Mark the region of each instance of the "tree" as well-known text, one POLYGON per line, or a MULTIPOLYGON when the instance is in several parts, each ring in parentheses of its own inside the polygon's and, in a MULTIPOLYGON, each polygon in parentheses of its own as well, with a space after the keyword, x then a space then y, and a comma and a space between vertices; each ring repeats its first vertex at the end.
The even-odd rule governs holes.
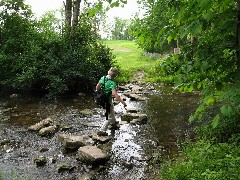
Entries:
POLYGON ((238 94, 236 90, 239 86, 239 69, 240 65, 239 56, 239 28, 239 17, 240 12, 239 1, 223 0, 224 1, 206 0, 197 0, 189 1, 181 0, 175 1, 169 0, 159 1, 147 1, 143 1, 148 9, 146 16, 142 19, 138 19, 132 27, 137 43, 146 50, 154 52, 160 52, 175 46, 176 41, 180 41, 181 54, 177 55, 172 55, 159 64, 156 72, 160 76, 170 76, 174 79, 174 83, 177 89, 181 91, 193 91, 194 89, 201 90, 202 94, 201 103, 194 115, 190 117, 190 121, 205 118, 211 110, 215 112, 210 122, 210 126, 222 129, 217 131, 223 133, 237 131, 231 124, 239 124, 238 119, 239 113, 239 101, 238 94))
POLYGON ((77 26, 79 19, 80 10, 80 6, 81 0, 66 0, 66 3, 64 4, 65 10, 65 24, 66 30, 68 33, 72 31, 74 28, 75 27, 77 26))
POLYGON ((32 13, 29 6, 25 4, 24 4, 23 0, 14 0, 16 1, 10 0, 4 0, 6 1, 2 1, 1 0, 0 5, 2 9, 0 12, 1 16, 4 18, 5 15, 8 15, 8 12, 6 11, 10 11, 11 14, 17 14, 22 17, 28 18, 32 18, 32 13))
POLYGON ((122 19, 118 17, 114 17, 114 24, 111 32, 112 34, 112 39, 119 40, 127 40, 131 39, 130 35, 129 34, 129 28, 128 28, 130 23, 129 22, 127 19, 122 19))
MULTIPOLYGON (((72 31, 74 30, 74 29, 78 24, 80 16, 80 3, 81 5, 82 0, 66 0, 64 4, 65 10, 65 23, 66 31, 68 34, 72 31)), ((113 7, 117 7, 121 5, 125 4, 128 2, 125 0, 118 0, 114 1, 110 0, 100 0, 96 2, 87 0, 82 1, 84 2, 87 6, 88 8, 93 2, 94 6, 90 9, 89 8, 88 16, 91 17, 95 16, 97 13, 98 12, 103 10, 103 3, 106 2, 110 5, 108 6, 107 6, 106 10, 113 7)))
POLYGON ((169 43, 167 39, 168 35, 171 31, 167 31, 163 30, 165 29, 169 26, 170 18, 176 11, 177 13, 175 6, 171 5, 173 1, 169 0, 165 0, 163 1, 142 1, 146 10, 144 18, 140 19, 138 16, 135 16, 134 21, 131 25, 131 33, 135 38, 136 41, 141 48, 148 52, 165 53, 171 51, 175 46, 176 48, 176 42, 173 41, 169 43))
POLYGON ((39 33, 42 33, 42 36, 46 41, 55 37, 58 37, 59 33, 61 34, 62 32, 62 27, 61 20, 55 17, 55 12, 53 11, 47 11, 40 19, 40 21, 38 21, 38 29, 39 33))
POLYGON ((31 11, 28 6, 24 4, 22 0, 13 1, 11 0, 7 0, 2 4, 3 10, 0 14, 1 19, 0 26, 0 43, 1 47, 0 56, 0 72, 1 70, 0 85, 1 87, 6 89, 20 87, 28 87, 34 80, 36 76, 35 71, 38 65, 36 59, 40 52, 39 49, 41 42, 40 37, 38 33, 34 27, 34 21, 31 19, 32 17, 31 11))
POLYGON ((240 74, 240 0, 237 0, 237 24, 236 33, 236 37, 237 51, 236 50, 237 58, 237 64, 238 74, 240 74))

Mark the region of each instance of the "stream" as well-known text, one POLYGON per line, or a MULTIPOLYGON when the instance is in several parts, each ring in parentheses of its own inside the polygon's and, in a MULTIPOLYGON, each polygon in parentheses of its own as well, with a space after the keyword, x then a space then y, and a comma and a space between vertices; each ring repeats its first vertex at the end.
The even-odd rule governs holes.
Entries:
MULTIPOLYGON (((194 137, 193 129, 193 125, 189 125, 188 120, 189 115, 193 113, 198 105, 199 97, 199 93, 183 93, 175 92, 172 87, 168 86, 154 85, 154 87, 149 89, 143 84, 145 90, 141 95, 147 99, 143 101, 136 101, 126 98, 128 108, 137 108, 139 112, 147 115, 148 119, 147 123, 143 124, 122 124, 119 129, 107 131, 113 138, 107 143, 98 145, 104 149, 108 149, 110 157, 106 164, 97 166, 85 164, 76 159, 76 152, 65 152, 58 140, 58 135, 63 133, 74 135, 86 135, 98 130, 104 122, 104 111, 100 108, 96 106, 92 97, 81 95, 59 99, 51 101, 36 97, 19 95, 15 97, 0 97, 0 180, 21 179, 53 180, 74 179, 121 180, 137 180, 158 179, 160 165, 163 157, 171 157, 177 154, 182 143, 194 137), (65 127, 54 134, 49 136, 41 136, 34 132, 29 131, 28 127, 48 117, 50 117, 65 127), (36 166, 33 159, 39 156, 43 156, 47 157, 47 163, 43 166, 36 166), (66 163, 71 165, 71 171, 58 171, 58 166, 62 163, 66 163), (88 115, 84 115, 80 112, 89 108, 93 114, 88 115)), ((117 121, 121 121, 121 115, 125 113, 124 109, 119 103, 115 107, 117 121)))

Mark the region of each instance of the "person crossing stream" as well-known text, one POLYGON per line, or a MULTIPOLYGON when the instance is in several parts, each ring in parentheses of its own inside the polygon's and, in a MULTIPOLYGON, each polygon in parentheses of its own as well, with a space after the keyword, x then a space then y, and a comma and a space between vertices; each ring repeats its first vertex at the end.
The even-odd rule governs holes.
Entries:
POLYGON ((107 76, 103 76, 97 84, 96 87, 96 92, 97 92, 101 89, 106 95, 106 104, 104 107, 106 110, 106 119, 100 130, 97 134, 101 136, 107 136, 106 130, 108 129, 109 125, 114 126, 116 126, 117 122, 115 116, 114 108, 112 98, 113 95, 120 103, 122 103, 125 108, 127 105, 121 98, 118 94, 116 88, 116 83, 114 82, 114 78, 118 76, 118 72, 117 68, 113 67, 111 67, 108 71, 107 76))
POLYGON ((186 130, 188 128, 184 122, 186 112, 190 113, 198 98, 194 95, 170 94, 171 90, 164 87, 153 87, 149 85, 137 84, 125 84, 118 87, 119 94, 127 105, 126 110, 121 103, 114 101, 115 118, 119 123, 119 129, 107 129, 108 136, 98 136, 97 133, 105 121, 105 110, 96 106, 91 97, 80 95, 71 99, 51 102, 21 97, 5 99, 0 99, 1 121, 0 142, 0 166, 2 177, 18 177, 18 179, 59 179, 68 178, 83 179, 87 177, 91 179, 108 180, 116 180, 122 178, 136 180, 142 180, 157 176, 159 164, 154 163, 158 158, 157 154, 170 153, 174 153, 176 138, 184 134, 188 134, 186 130))

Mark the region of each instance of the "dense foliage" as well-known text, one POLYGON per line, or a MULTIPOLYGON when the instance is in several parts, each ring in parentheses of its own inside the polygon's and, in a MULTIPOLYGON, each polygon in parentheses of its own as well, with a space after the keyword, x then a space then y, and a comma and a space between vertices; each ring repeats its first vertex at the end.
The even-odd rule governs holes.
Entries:
POLYGON ((116 40, 133 40, 133 38, 129 33, 129 25, 130 21, 126 19, 122 19, 118 17, 115 17, 114 19, 114 23, 113 27, 111 31, 111 39, 116 40))
POLYGON ((167 1, 156 1, 155 3, 151 1, 143 1, 144 7, 146 10, 144 18, 140 18, 136 15, 134 21, 132 21, 130 28, 130 34, 134 36, 137 43, 144 51, 154 53, 152 52, 159 53, 164 53, 168 52, 174 48, 177 44, 177 42, 173 41, 169 43, 166 41, 167 35, 168 37, 169 32, 162 32, 165 27, 169 24, 169 18, 168 18, 171 14, 167 1))
POLYGON ((231 138, 240 132, 240 115, 239 111, 240 99, 239 93, 240 91, 239 72, 240 66, 239 51, 240 27, 239 23, 240 11, 240 2, 229 0, 192 0, 194 1, 183 0, 171 1, 173 0, 156 1, 149 0, 143 1, 148 8, 146 17, 135 24, 135 36, 140 46, 149 51, 159 52, 163 53, 178 45, 181 49, 181 54, 173 54, 159 62, 155 69, 156 74, 160 77, 172 77, 167 80, 173 80, 175 87, 181 91, 186 91, 190 92, 196 90, 201 92, 201 100, 199 106, 194 114, 189 119, 190 122, 197 121, 199 125, 197 129, 198 137, 212 139, 209 143, 204 141, 200 145, 197 143, 184 151, 183 156, 186 158, 181 159, 167 170, 163 175, 163 179, 215 179, 227 177, 235 179, 239 179, 239 174, 235 173, 239 171, 240 157, 239 150, 239 141, 235 139, 233 147, 231 138), (209 144, 213 148, 209 150, 214 153, 208 155, 204 148, 209 144), (220 154, 228 153, 225 157, 220 154), (177 42, 176 46, 170 46, 177 42), (194 159, 198 159, 195 164, 194 159), (220 143, 215 146, 214 143, 220 143))
POLYGON ((196 0, 191 2, 182 0, 176 1, 164 0, 166 1, 147 1, 149 5, 149 16, 143 19, 138 31, 136 31, 136 38, 146 46, 150 43, 156 48, 158 45, 162 47, 167 48, 164 44, 167 42, 171 43, 176 41, 180 42, 181 53, 176 55, 171 55, 159 63, 156 69, 159 76, 169 76, 173 77, 175 85, 180 91, 187 91, 200 90, 202 93, 202 99, 201 104, 194 115, 190 119, 191 122, 196 119, 201 120, 207 114, 207 110, 211 109, 214 118, 212 122, 213 128, 216 128, 220 119, 224 120, 225 118, 236 119, 239 115, 238 103, 240 102, 238 97, 239 71, 239 62, 238 34, 235 33, 239 30, 238 21, 237 6, 236 2, 230 0, 218 1, 207 0, 201 1, 196 0), (156 33, 158 38, 152 38, 156 33), (151 33, 151 36, 146 35, 151 33))
POLYGON ((83 15, 73 33, 69 34, 64 34, 64 27, 56 28, 56 20, 51 13, 43 17, 39 21, 34 19, 29 8, 21 0, 15 1, 8 0, 4 2, 3 11, 1 11, 0 38, 0 69, 1 73, 0 82, 0 87, 2 91, 11 90, 40 90, 44 91, 51 96, 59 95, 68 91, 82 91, 92 89, 92 87, 97 81, 99 77, 105 73, 112 63, 113 56, 109 48, 98 42, 98 36, 94 30, 91 23, 89 22, 89 18, 83 15))

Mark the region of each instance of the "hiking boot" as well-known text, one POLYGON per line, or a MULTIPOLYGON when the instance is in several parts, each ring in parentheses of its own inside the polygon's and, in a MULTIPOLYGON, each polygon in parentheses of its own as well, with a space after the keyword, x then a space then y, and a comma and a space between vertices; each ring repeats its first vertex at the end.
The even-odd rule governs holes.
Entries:
POLYGON ((120 127, 119 122, 117 121, 115 121, 115 123, 110 124, 110 128, 108 129, 119 129, 120 127))
POLYGON ((96 135, 101 136, 108 136, 108 133, 103 131, 100 131, 96 133, 98 134, 96 135))

